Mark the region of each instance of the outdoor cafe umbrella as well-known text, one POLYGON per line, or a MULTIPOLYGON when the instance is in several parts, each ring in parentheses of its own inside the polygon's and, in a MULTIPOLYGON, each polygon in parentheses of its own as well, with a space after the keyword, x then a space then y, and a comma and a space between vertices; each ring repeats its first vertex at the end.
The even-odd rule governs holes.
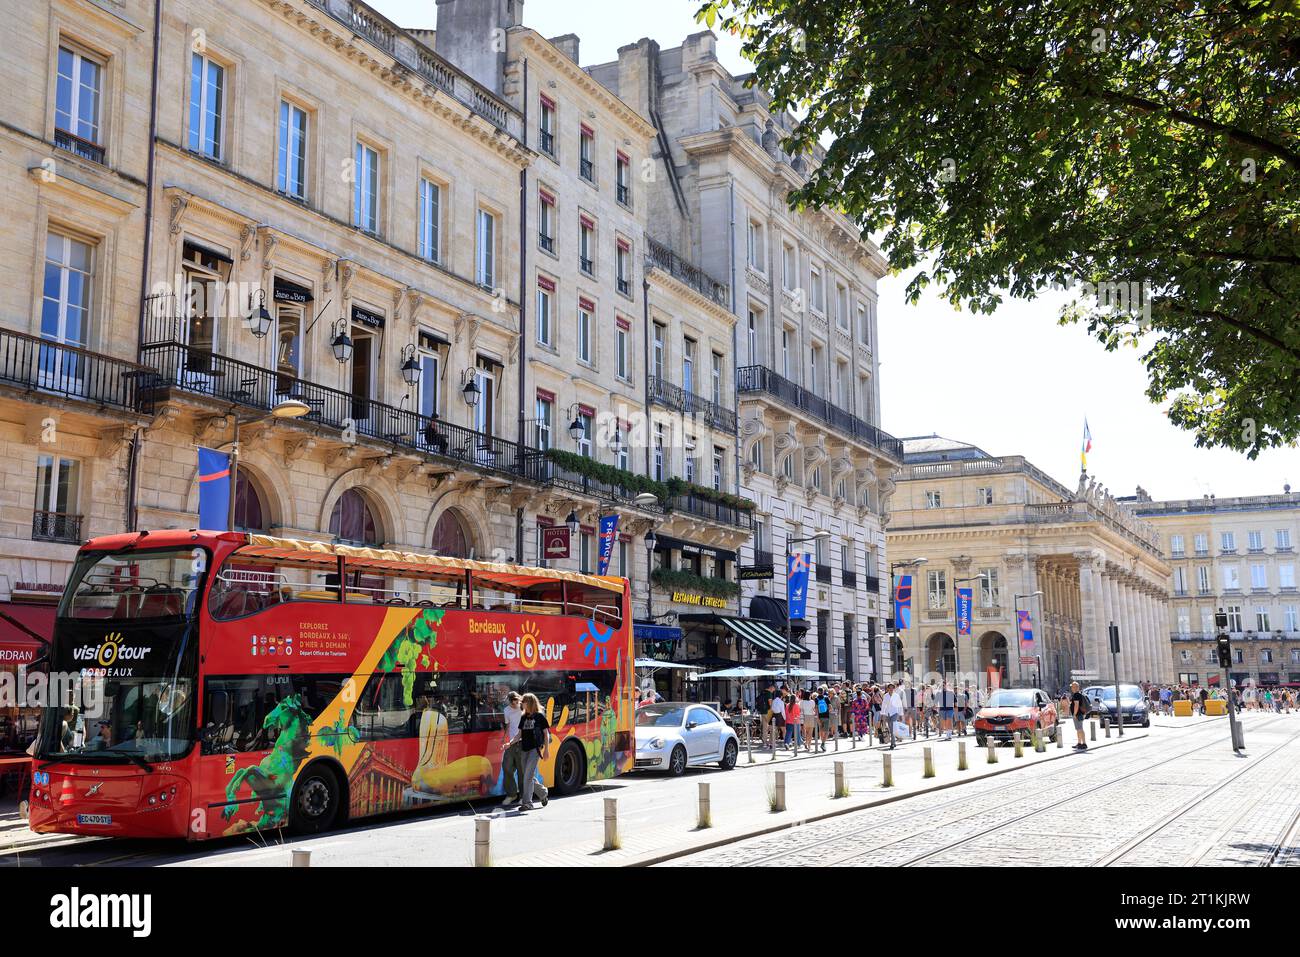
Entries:
MULTIPOLYGON (((691 676, 697 680, 708 679, 725 679, 736 680, 741 682, 763 678, 776 677, 774 672, 742 666, 738 666, 704 674, 691 676)), ((744 724, 746 732, 746 746, 749 763, 753 763, 752 743, 750 736, 749 723, 744 724)))
POLYGON ((660 661, 653 659, 638 658, 634 660, 634 667, 638 669, 647 669, 651 670, 662 669, 677 669, 700 670, 699 666, 673 662, 660 661))

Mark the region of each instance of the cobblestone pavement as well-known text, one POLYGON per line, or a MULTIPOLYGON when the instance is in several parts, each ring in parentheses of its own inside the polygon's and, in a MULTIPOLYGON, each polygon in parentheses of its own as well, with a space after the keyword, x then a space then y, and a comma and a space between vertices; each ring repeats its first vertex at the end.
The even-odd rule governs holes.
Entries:
POLYGON ((669 864, 699 866, 834 865, 1067 865, 1212 865, 1248 866, 1300 864, 1297 829, 1300 801, 1300 717, 1258 715, 1246 719, 1247 755, 1237 758, 1225 743, 1223 724, 1189 727, 1172 740, 1168 735, 1133 743, 1098 762, 1096 755, 1081 755, 1080 760, 1050 763, 1016 775, 972 782, 947 793, 923 796, 676 859, 669 864))

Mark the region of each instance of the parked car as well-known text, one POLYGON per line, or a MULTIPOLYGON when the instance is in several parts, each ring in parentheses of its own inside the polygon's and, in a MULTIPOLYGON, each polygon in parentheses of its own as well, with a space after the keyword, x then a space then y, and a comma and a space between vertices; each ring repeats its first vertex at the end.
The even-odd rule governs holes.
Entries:
POLYGON ((1121 709, 1125 726, 1150 727, 1150 714, 1149 703, 1140 686, 1130 684, 1120 684, 1119 708, 1116 704, 1115 685, 1091 686, 1084 692, 1093 704, 1092 714, 1108 716, 1111 721, 1118 723, 1121 709))
POLYGON ((1023 740, 1029 740, 1033 728, 1037 727, 1050 740, 1054 741, 1059 733, 1057 706, 1045 692, 1036 688, 998 689, 991 694, 987 704, 979 710, 974 720, 977 745, 984 746, 988 740, 1009 741, 1018 730, 1023 740))
POLYGON ((688 702, 661 702, 644 706, 637 711, 635 769, 664 770, 675 776, 684 773, 687 767, 699 766, 716 762, 724 771, 736 766, 739 747, 737 735, 714 707, 688 702))

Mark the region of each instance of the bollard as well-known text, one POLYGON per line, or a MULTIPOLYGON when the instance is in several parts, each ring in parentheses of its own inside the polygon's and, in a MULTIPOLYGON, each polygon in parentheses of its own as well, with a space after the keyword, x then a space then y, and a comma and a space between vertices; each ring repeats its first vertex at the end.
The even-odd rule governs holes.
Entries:
POLYGON ((834 761, 834 798, 848 797, 849 793, 846 778, 845 766, 843 761, 834 761))
POLYGON ((882 786, 887 788, 893 786, 892 773, 892 756, 889 754, 883 754, 883 769, 882 786))
POLYGON ((604 837, 603 850, 616 850, 620 845, 617 823, 617 798, 604 798, 604 837))
POLYGON ((1096 719, 1090 719, 1090 740, 1094 742, 1097 740, 1096 733, 1096 719))
POLYGON ((774 773, 775 778, 774 791, 772 802, 772 810, 775 812, 782 812, 786 810, 785 772, 779 771, 774 773))
POLYGON ((755 764, 753 754, 752 747, 751 724, 747 719, 745 723, 747 760, 747 764, 755 764))
POLYGON ((935 773, 933 763, 932 749, 929 745, 923 748, 923 778, 933 778, 935 773))
POLYGON ((1055 743, 1057 749, 1063 749, 1063 734, 1059 724, 1059 722, 1055 729, 1055 743))
POLYGON ((1111 732, 1110 723, 1108 717, 1103 717, 1103 721, 1104 737, 1108 739, 1111 737, 1111 732))
POLYGON ((311 851, 304 849, 291 849, 291 866, 296 868, 301 867, 305 868, 310 866, 311 851))
POLYGON ((966 742, 958 742, 958 771, 964 771, 968 769, 966 749, 966 742))
POLYGON ((479 817, 475 819, 474 867, 490 867, 490 819, 486 817, 479 817))
POLYGON ((1035 728, 1034 735, 1034 747, 1035 753, 1045 753, 1046 749, 1045 741, 1040 728, 1035 728))
POLYGON ((987 764, 993 764, 998 763, 998 758, 996 748, 996 743, 991 737, 987 742, 987 764))
POLYGON ((850 733, 851 738, 852 742, 852 749, 856 751, 858 738, 855 727, 850 733))
POLYGON ((697 826, 700 830, 712 827, 709 784, 701 782, 698 786, 699 790, 698 803, 697 826))
POLYGON ((1023 743, 1021 735, 1019 731, 1013 732, 1014 758, 1023 758, 1023 743))

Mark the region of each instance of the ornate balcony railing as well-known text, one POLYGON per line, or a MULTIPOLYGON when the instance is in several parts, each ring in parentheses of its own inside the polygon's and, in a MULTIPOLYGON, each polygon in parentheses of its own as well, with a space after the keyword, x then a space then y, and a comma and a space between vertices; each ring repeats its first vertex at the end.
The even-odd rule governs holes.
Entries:
POLYGON ((701 417, 708 425, 718 430, 733 433, 737 430, 737 420, 735 412, 668 381, 660 376, 651 375, 649 381, 649 400, 686 415, 701 417))
POLYGON ((592 160, 588 159, 580 159, 579 164, 579 172, 581 178, 589 182, 594 182, 594 165, 592 160))
POLYGON ((855 571, 843 569, 841 575, 842 586, 853 588, 857 588, 857 576, 855 571))
MULTIPOLYGON (((547 456, 544 451, 529 447, 525 449, 521 473, 524 478, 541 485, 567 490, 602 500, 630 504, 641 493, 641 489, 600 479, 567 467, 547 456)), ((637 505, 643 511, 662 512, 662 507, 657 505, 637 505)))
POLYGON ((630 197, 630 188, 627 184, 616 184, 616 198, 619 203, 625 206, 629 205, 630 197))
POLYGON ((832 569, 830 565, 826 563, 817 563, 815 566, 815 574, 817 582, 828 584, 832 582, 832 569))
POLYGON ((82 541, 81 527, 83 517, 79 515, 37 510, 33 512, 32 540, 77 544, 82 541))
POLYGON ((687 494, 671 498, 667 504, 667 511, 687 514, 723 524, 727 524, 743 529, 752 529, 752 512, 737 508, 692 494, 687 494))
POLYGON ((301 421, 340 430, 354 428, 359 436, 489 471, 518 475, 526 460, 516 443, 399 407, 318 384, 179 343, 156 343, 144 346, 144 358, 157 373, 157 388, 208 396, 225 402, 268 411, 286 398, 304 402, 311 410, 301 421))
POLYGON ((669 247, 647 236, 646 240, 647 260, 649 266, 661 269, 717 304, 727 309, 730 305, 730 290, 728 284, 716 281, 697 266, 679 256, 669 247))
POLYGON ((58 129, 55 133, 55 143, 56 147, 72 153, 82 158, 100 165, 104 164, 105 151, 104 147, 64 130, 58 129))
POLYGON ((542 152, 550 156, 554 156, 554 134, 546 130, 539 130, 539 147, 542 152))
POLYGON ((539 244, 541 248, 551 253, 555 253, 555 238, 545 233, 539 232, 539 244))
POLYGON ((880 580, 879 576, 869 574, 865 576, 865 587, 870 592, 879 592, 880 588, 880 580))
POLYGON ((737 389, 741 393, 763 392, 778 398, 821 421, 842 434, 864 442, 901 462, 903 457, 903 445, 901 441, 767 368, 754 365, 738 369, 737 389))
POLYGON ((152 411, 151 370, 135 363, 97 353, 78 347, 49 341, 12 330, 0 329, 0 382, 25 389, 30 392, 74 399, 125 412, 147 414, 152 411))

